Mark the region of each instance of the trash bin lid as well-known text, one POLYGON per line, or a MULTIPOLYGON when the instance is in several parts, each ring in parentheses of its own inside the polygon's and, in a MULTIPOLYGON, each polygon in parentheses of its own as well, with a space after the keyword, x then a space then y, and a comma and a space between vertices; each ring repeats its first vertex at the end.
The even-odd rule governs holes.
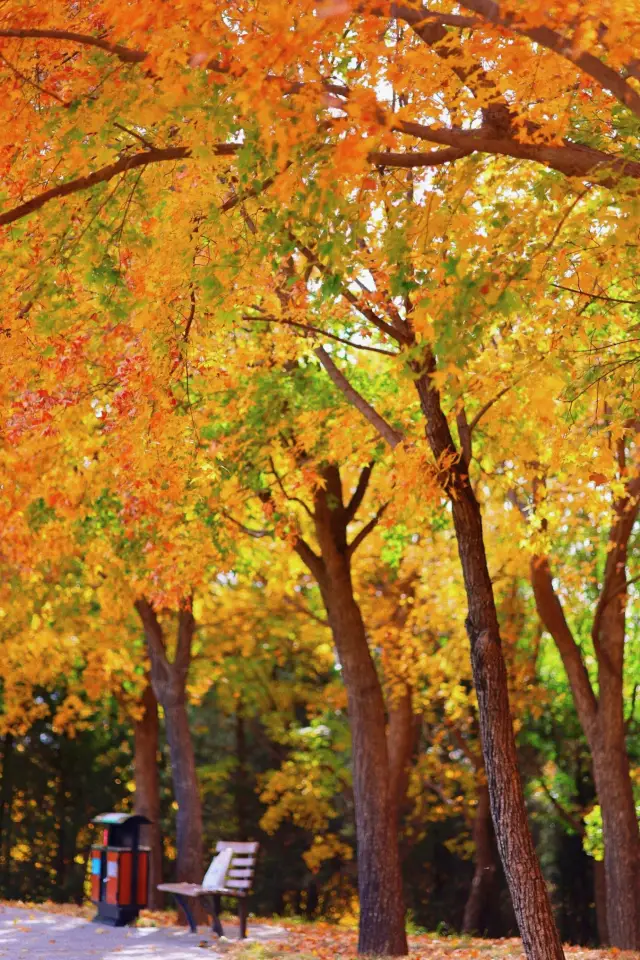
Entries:
POLYGON ((153 823, 150 819, 143 815, 120 812, 107 812, 99 815, 93 818, 92 822, 98 824, 105 824, 120 825, 126 823, 138 824, 140 825, 153 823))

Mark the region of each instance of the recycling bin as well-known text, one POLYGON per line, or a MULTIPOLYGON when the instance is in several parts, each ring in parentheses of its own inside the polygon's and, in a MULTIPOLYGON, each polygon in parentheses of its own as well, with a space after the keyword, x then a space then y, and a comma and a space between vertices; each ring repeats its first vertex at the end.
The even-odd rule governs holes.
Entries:
POLYGON ((153 822, 143 815, 112 812, 96 816, 92 822, 102 827, 102 842, 93 845, 91 849, 91 898, 98 908, 94 921, 116 926, 123 926, 134 921, 142 908, 148 904, 149 862, 150 849, 139 844, 140 827, 153 822))

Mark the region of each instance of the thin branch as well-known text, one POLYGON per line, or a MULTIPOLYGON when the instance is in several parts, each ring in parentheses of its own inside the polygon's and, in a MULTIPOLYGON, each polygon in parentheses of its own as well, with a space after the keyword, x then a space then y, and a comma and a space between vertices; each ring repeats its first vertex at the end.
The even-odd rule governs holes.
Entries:
POLYGON ((155 145, 149 141, 143 136, 136 131, 130 129, 116 121, 114 121, 114 126, 140 142, 148 149, 156 149, 155 145))
POLYGON ((625 722, 625 732, 629 729, 634 720, 635 709, 637 694, 640 687, 640 683, 636 683, 634 686, 631 701, 629 714, 625 722))
POLYGON ((469 149, 448 148, 431 152, 410 151, 406 152, 369 152, 367 159, 377 166, 400 168, 421 168, 437 166, 469 156, 473 151, 469 149))
POLYGON ((348 546, 347 555, 350 559, 361 544, 377 525, 389 505, 389 501, 380 507, 375 515, 358 533, 352 542, 348 546))
POLYGON ((510 390, 516 384, 512 383, 505 387, 500 391, 491 399, 485 403, 475 416, 469 426, 470 433, 473 433, 473 431, 481 419, 496 402, 510 390))
POLYGON ((392 427, 368 402, 364 397, 356 391, 335 364, 330 356, 323 347, 318 347, 314 352, 327 372, 333 382, 349 401, 352 405, 356 407, 393 449, 403 440, 403 435, 392 427))
POLYGON ((324 562, 321 557, 316 554, 303 538, 298 536, 295 541, 294 548, 300 557, 319 583, 323 580, 325 569, 324 562))
POLYGON ((396 357, 399 355, 396 351, 387 350, 383 348, 363 344, 359 344, 347 339, 308 324, 277 317, 267 316, 259 316, 243 315, 242 319, 246 321, 263 321, 267 323, 281 324, 301 329, 308 332, 322 336, 347 345, 355 349, 396 357))
POLYGON ((101 168, 86 176, 60 184, 0 215, 0 226, 12 223, 40 209, 52 200, 85 190, 99 183, 106 182, 119 174, 150 164, 175 161, 189 157, 191 152, 188 147, 170 147, 172 148, 150 150, 130 156, 121 157, 117 162, 101 168))
POLYGON ((309 609, 306 605, 296 602, 294 598, 285 595, 285 602, 300 612, 309 617, 321 625, 326 627, 330 627, 329 621, 326 619, 319 616, 309 609))
POLYGON ((461 452, 468 471, 472 458, 472 429, 468 422, 464 405, 462 405, 456 415, 456 421, 460 443, 461 452))
POLYGON ((314 514, 307 504, 300 498, 288 494, 285 488, 282 480, 275 467, 273 459, 270 455, 269 460, 272 472, 284 497, 289 501, 296 502, 301 505, 311 519, 314 520, 314 514))
POLYGON ((245 533, 255 539, 259 539, 268 536, 272 536, 272 531, 268 530, 259 530, 250 528, 246 526, 224 510, 220 511, 224 517, 235 525, 245 533))
POLYGON ((188 340, 191 328, 195 317, 196 305, 196 301, 195 292, 192 285, 190 295, 190 311, 186 323, 182 339, 185 344, 188 340))
MULTIPOLYGON (((411 343, 411 338, 396 327, 379 317, 372 308, 365 304, 345 285, 341 284, 340 294, 379 330, 398 342, 407 344, 411 343)), ((311 249, 298 240, 290 231, 288 237, 311 264, 312 263, 324 276, 330 272, 311 249)))
POLYGON ((356 488, 353 495, 346 508, 345 513, 347 526, 353 520, 362 502, 367 490, 371 475, 375 465, 374 462, 371 462, 363 468, 360 474, 356 488))
POLYGON ((636 305, 640 304, 640 301, 615 298, 604 295, 586 291, 556 283, 552 283, 551 286, 560 289, 577 294, 581 296, 613 303, 631 305, 636 305))
POLYGON ((484 771, 484 762, 481 754, 474 750, 465 739, 455 722, 445 716, 445 724, 448 732, 455 744, 467 758, 477 771, 484 771))
POLYGON ((0 33, 0 37, 24 39, 28 38, 41 39, 64 40, 88 46, 92 46, 113 54, 124 63, 139 63, 145 60, 148 55, 146 51, 136 50, 117 44, 112 44, 101 38, 68 31, 52 29, 2 29, 0 33))
POLYGON ((550 789, 546 783, 542 778, 538 778, 538 782, 541 786, 544 792, 562 819, 577 832, 579 836, 583 836, 585 832, 584 824, 562 806, 562 805, 553 795, 550 789))
POLYGON ((48 90, 24 74, 0 53, 0 59, 12 72, 19 80, 31 86, 42 94, 55 100, 67 109, 72 104, 66 101, 53 91, 48 90))

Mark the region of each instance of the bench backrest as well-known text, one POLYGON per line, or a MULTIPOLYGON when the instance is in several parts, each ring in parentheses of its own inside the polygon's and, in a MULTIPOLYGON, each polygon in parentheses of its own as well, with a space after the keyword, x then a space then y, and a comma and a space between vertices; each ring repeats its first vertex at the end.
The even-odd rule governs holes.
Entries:
POLYGON ((229 889, 250 890, 252 886, 259 843, 254 842, 219 841, 216 846, 216 854, 231 848, 233 854, 229 868, 226 875, 225 887, 229 889))

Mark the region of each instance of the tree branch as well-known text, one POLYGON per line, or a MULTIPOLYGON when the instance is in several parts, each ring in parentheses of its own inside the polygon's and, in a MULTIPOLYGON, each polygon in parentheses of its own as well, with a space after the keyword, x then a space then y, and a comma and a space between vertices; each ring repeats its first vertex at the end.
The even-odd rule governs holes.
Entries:
POLYGON ((636 683, 634 686, 631 701, 630 707, 629 714, 625 722, 625 731, 628 731, 630 727, 634 720, 636 701, 638 691, 640 688, 640 683, 636 683))
POLYGON ((552 51, 572 63, 582 71, 591 77, 604 89, 611 91, 618 100, 640 118, 640 96, 617 71, 591 53, 585 51, 573 52, 572 44, 560 33, 546 26, 530 27, 518 24, 514 15, 501 16, 499 4, 493 0, 461 0, 461 6, 473 11, 488 22, 505 28, 516 34, 527 37, 535 43, 552 51))
POLYGON ((577 294, 591 299, 595 299, 620 304, 636 305, 640 304, 640 301, 615 298, 604 295, 586 291, 556 283, 550 283, 553 287, 577 294))
MULTIPOLYGON (((412 341, 404 332, 381 318, 367 305, 362 303, 360 299, 342 283, 340 294, 380 331, 385 333, 397 342, 408 344, 412 341)), ((299 241, 290 231, 289 238, 308 261, 314 265, 324 276, 328 273, 328 269, 310 248, 299 241)))
POLYGON ((287 492, 281 478, 276 470, 273 458, 269 455, 269 461, 271 468, 273 474, 283 495, 288 501, 295 502, 302 506, 305 511, 310 518, 314 520, 314 514, 307 504, 300 498, 291 496, 287 492))
POLYGON ((327 372, 334 384, 344 395, 351 404, 356 407, 393 449, 403 440, 402 434, 393 428, 368 402, 364 397, 356 391, 335 364, 330 356, 323 347, 318 347, 314 352, 327 372))
POLYGON ((399 152, 369 152, 367 159, 377 166, 400 168, 420 168, 437 166, 460 159, 474 152, 470 149, 449 148, 426 153, 417 151, 399 152))
MULTIPOLYGON (((52 200, 86 190, 100 183, 107 182, 119 174, 152 164, 187 159, 192 155, 189 147, 170 147, 168 148, 155 148, 131 155, 122 157, 114 163, 101 168, 87 175, 58 185, 0 215, 0 226, 12 223, 40 209, 52 200)), ((213 151, 215 155, 224 156, 235 154, 240 148, 240 144, 223 144, 215 145, 213 151)), ((230 209, 235 203, 227 207, 224 203, 221 210, 230 209)))
POLYGON ((614 504, 615 521, 609 533, 608 549, 602 586, 592 625, 592 637, 597 652, 600 645, 599 633, 602 616, 607 606, 618 598, 626 589, 626 567, 628 542, 640 509, 640 474, 627 482, 625 495, 614 504))
POLYGON ((561 818, 580 836, 584 836, 585 830, 584 824, 563 807, 563 805, 554 797, 545 781, 540 777, 538 781, 547 797, 561 818))
POLYGON ((152 676, 156 685, 159 681, 165 687, 171 683, 171 666, 166 654, 166 646, 162 629, 154 609, 145 597, 140 597, 135 601, 134 606, 139 615, 143 628, 148 651, 152 666, 152 676))
POLYGON ((294 549, 319 583, 324 576, 325 568, 322 558, 315 553, 303 538, 298 536, 294 544, 294 549))
POLYGON ((513 383, 508 385, 498 392, 494 397, 487 401, 474 417, 469 427, 470 432, 473 433, 473 431, 481 419, 495 403, 511 389, 514 385, 513 383))
POLYGON ((554 587, 548 557, 533 556, 530 565, 530 576, 538 615, 553 639, 561 656, 574 697, 578 714, 588 739, 592 740, 598 705, 581 652, 566 619, 562 605, 554 587))
POLYGON ((562 146, 522 142, 507 136, 497 136, 493 127, 485 126, 472 130, 434 127, 410 121, 400 121, 392 127, 397 132, 404 133, 426 141, 470 152, 479 152, 516 158, 540 163, 571 177, 581 177, 606 187, 614 186, 623 176, 640 180, 640 162, 615 157, 591 147, 565 140, 562 146))
POLYGON ((311 610, 305 605, 297 602, 293 597, 285 596, 285 602, 292 607, 312 619, 319 624, 326 627, 330 627, 329 621, 325 618, 320 617, 311 610))
POLYGON ((31 86, 42 94, 55 100, 63 107, 67 108, 72 104, 63 99, 56 93, 43 87, 25 74, 24 74, 0 53, 0 59, 11 71, 19 80, 31 86))
POLYGON ((354 518, 361 504, 366 493, 371 475, 375 465, 374 462, 371 462, 362 469, 358 481, 355 491, 345 510, 346 524, 348 525, 354 518))
POLYGON ((193 597, 191 596, 186 600, 186 605, 179 610, 178 629, 176 651, 174 662, 175 669, 180 672, 185 680, 191 660, 191 650, 193 638, 195 631, 195 621, 192 610, 193 604, 193 597))
POLYGON ((246 526, 224 510, 220 511, 224 517, 235 525, 245 533, 255 539, 259 539, 268 536, 272 535, 272 531, 263 529, 259 530, 253 529, 246 526))
POLYGON ((468 422, 465 409, 463 404, 456 415, 456 421, 462 455, 467 471, 469 468, 472 457, 472 429, 468 422))
POLYGON ((0 226, 12 223, 40 209, 52 200, 85 190, 99 183, 107 182, 119 174, 128 172, 130 170, 156 163, 181 160, 190 156, 190 149, 185 147, 170 147, 172 148, 148 150, 131 156, 122 157, 114 163, 101 168, 86 176, 60 184, 0 215, 0 226))
POLYGON ((364 344, 359 344, 311 325, 283 318, 268 316, 259 316, 243 315, 243 320, 248 321, 281 324, 301 329, 310 333, 316 334, 344 344, 356 349, 385 355, 395 357, 399 355, 396 351, 386 350, 386 349, 364 344))
POLYGON ((360 545, 377 525, 389 505, 388 501, 379 508, 375 515, 358 533, 348 547, 347 553, 349 560, 360 545))
POLYGON ((148 55, 146 51, 136 50, 117 44, 112 44, 101 38, 63 30, 31 28, 27 29, 0 29, 0 37, 4 38, 65 40, 82 45, 94 47, 115 55, 124 63, 139 63, 145 60, 148 55))

